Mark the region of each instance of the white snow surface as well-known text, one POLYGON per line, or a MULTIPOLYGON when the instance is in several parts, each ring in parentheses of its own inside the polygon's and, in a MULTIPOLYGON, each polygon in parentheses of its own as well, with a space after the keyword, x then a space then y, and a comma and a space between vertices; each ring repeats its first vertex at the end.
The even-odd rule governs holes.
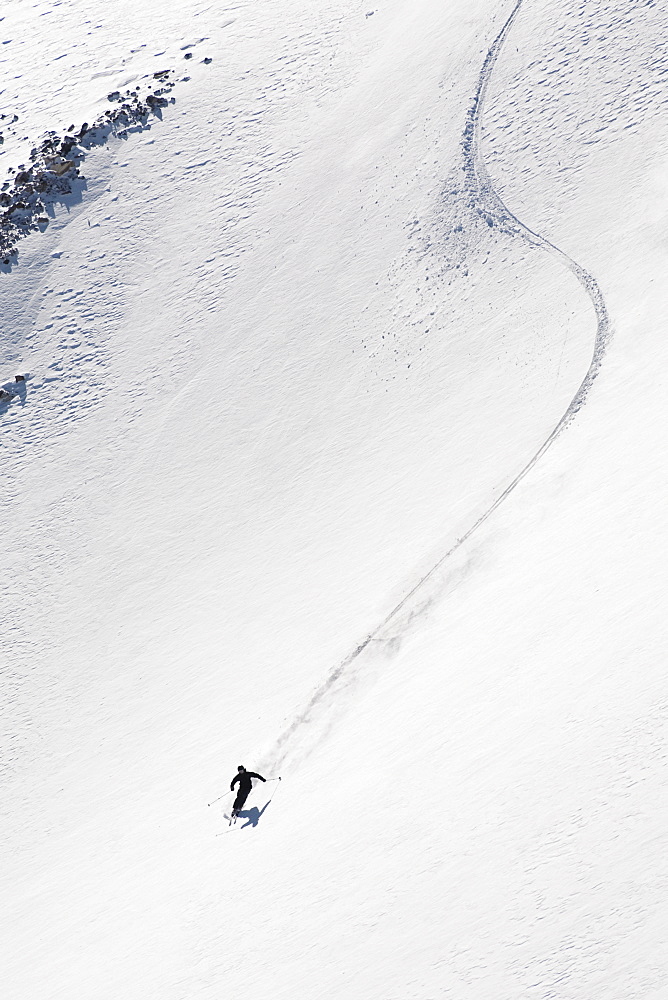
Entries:
POLYGON ((46 232, 29 235, 0 274, 1 383, 29 374, 14 400, 0 404, 2 471, 0 973, 2 1000, 198 1000, 202 998, 416 1000, 657 1000, 668 997, 668 680, 666 676, 668 345, 668 9, 658 1, 487 0, 245 0, 225 6, 198 0, 6 0, 0 12, 0 175, 19 167, 44 132, 91 120, 108 108, 107 94, 169 67, 176 71, 175 99, 149 127, 90 150, 82 166, 86 188, 59 205, 46 232), (236 827, 227 827, 228 785, 239 763, 278 780, 257 787, 236 827))

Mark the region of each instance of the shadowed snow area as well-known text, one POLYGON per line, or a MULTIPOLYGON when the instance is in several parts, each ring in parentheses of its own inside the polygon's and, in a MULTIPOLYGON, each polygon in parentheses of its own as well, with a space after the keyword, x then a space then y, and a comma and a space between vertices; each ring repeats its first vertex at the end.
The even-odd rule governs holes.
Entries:
POLYGON ((170 70, 174 100, 134 131, 109 135, 86 151, 83 182, 0 270, 0 440, 3 458, 0 707, 2 1000, 186 1000, 241 994, 248 1000, 359 997, 365 1000, 651 1000, 665 996, 668 865, 666 628, 665 393, 668 241, 668 15, 659 4, 403 0, 273 0, 230 4, 10 1, 0 10, 0 183, 8 192, 44 134, 95 121, 123 96, 170 70), (227 790, 239 762, 277 781, 257 785, 235 825, 227 790))

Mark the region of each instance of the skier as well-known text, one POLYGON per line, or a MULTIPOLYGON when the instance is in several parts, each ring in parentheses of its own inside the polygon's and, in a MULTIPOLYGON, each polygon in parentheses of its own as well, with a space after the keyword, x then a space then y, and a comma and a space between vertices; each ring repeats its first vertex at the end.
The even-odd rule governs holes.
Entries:
POLYGON ((247 771, 244 766, 239 765, 237 774, 233 779, 230 786, 230 790, 234 790, 235 784, 239 781, 239 788, 233 804, 232 812, 232 816, 237 816, 243 807, 248 796, 252 788, 252 779, 256 778, 264 782, 267 780, 258 773, 247 771))

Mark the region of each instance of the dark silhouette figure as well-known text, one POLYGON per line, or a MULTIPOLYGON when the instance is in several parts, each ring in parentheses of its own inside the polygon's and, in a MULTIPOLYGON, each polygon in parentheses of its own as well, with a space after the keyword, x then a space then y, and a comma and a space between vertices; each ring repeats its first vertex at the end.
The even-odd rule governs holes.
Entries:
POLYGON ((230 789, 234 790, 235 784, 239 782, 239 787, 232 809, 232 816, 237 815, 244 805, 252 788, 252 779, 256 778, 264 782, 267 780, 258 773, 247 771, 244 766, 238 766, 238 772, 231 782, 230 789))

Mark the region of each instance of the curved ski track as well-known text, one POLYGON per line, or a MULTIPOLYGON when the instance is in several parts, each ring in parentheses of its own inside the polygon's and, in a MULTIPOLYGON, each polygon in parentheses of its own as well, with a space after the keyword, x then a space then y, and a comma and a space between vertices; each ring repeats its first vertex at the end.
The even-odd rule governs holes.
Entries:
POLYGON ((280 766, 288 756, 290 739, 301 726, 312 721, 313 712, 333 690, 339 681, 348 682, 349 668, 371 643, 382 638, 383 631, 403 612, 409 611, 401 632, 420 611, 419 607, 411 612, 408 606, 444 564, 487 520, 532 469, 582 406, 601 365, 610 334, 610 321, 602 293, 594 277, 557 246, 528 227, 509 210, 494 187, 487 171, 481 150, 481 120, 485 97, 495 64, 524 0, 518 0, 489 49, 480 72, 478 83, 467 119, 462 144, 467 193, 473 205, 485 214, 493 217, 496 226, 560 258, 578 280, 593 304, 597 325, 591 362, 579 387, 560 420, 540 447, 492 504, 415 585, 359 645, 333 669, 312 696, 305 708, 294 720, 278 740, 270 757, 274 767, 280 766))

